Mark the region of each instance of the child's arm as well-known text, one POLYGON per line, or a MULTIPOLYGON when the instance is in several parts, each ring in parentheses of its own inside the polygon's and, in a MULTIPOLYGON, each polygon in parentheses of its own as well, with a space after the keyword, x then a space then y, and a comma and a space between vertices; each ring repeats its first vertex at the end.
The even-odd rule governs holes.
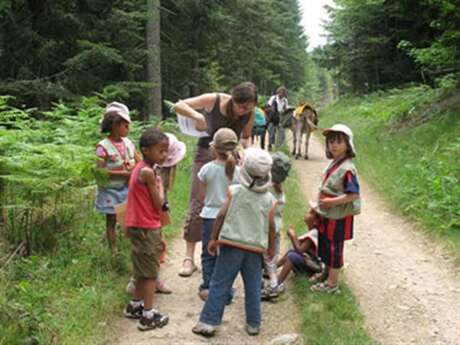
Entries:
POLYGON ((206 193, 207 183, 202 181, 200 181, 198 182, 197 195, 197 199, 200 200, 204 200, 206 193))
POLYGON ((219 211, 219 212, 214 223, 213 228, 208 245, 208 251, 212 256, 216 256, 217 244, 217 240, 218 238, 228 210, 232 197, 230 193, 231 192, 228 192, 226 201, 224 203, 219 211))
POLYGON ((344 176, 343 181, 344 194, 336 197, 328 197, 320 198, 320 206, 324 208, 328 208, 346 203, 351 202, 359 198, 360 187, 357 178, 357 176, 350 171, 347 171, 344 176))
POLYGON ((359 194, 355 193, 347 193, 349 194, 345 194, 335 197, 326 197, 320 198, 319 204, 320 206, 321 207, 325 209, 333 207, 339 205, 351 202, 359 198, 359 194))
POLYGON ((291 226, 289 226, 287 233, 290 240, 292 244, 295 251, 301 253, 300 249, 301 245, 301 242, 297 236, 297 235, 294 228, 291 226))
POLYGON ((210 165, 206 164, 198 171, 197 175, 198 179, 197 192, 197 199, 200 200, 204 200, 206 193, 207 181, 207 177, 209 169, 208 168, 209 166, 210 165))
MULTIPOLYGON (((306 239, 302 240, 298 237, 293 227, 291 225, 288 230, 288 235, 290 239, 294 249, 297 253, 302 254, 308 251, 309 247, 310 247, 311 241, 306 239)), ((303 236, 307 235, 307 233, 306 232, 303 236)))
POLYGON ((152 198, 153 205, 156 209, 161 210, 164 202, 164 191, 163 186, 161 182, 161 178, 157 176, 153 169, 148 167, 143 167, 139 173, 139 177, 140 181, 146 183, 152 198))
POLYGON ((275 252, 275 241, 276 231, 274 219, 275 210, 277 206, 277 202, 274 202, 274 203, 272 207, 269 212, 269 246, 267 252, 269 258, 272 258, 275 252))
POLYGON ((134 153, 134 159, 136 163, 140 162, 142 159, 142 158, 136 150, 134 153))

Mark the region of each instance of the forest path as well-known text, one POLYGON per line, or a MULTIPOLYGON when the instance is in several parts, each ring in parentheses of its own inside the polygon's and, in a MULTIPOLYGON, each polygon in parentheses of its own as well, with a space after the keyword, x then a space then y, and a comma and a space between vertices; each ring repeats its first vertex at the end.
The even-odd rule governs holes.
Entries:
MULTIPOLYGON (((210 344, 218 345, 272 344, 275 339, 283 335, 298 333, 298 324, 297 307, 291 293, 286 293, 279 297, 276 303, 262 302, 262 321, 261 332, 258 336, 252 337, 248 335, 245 330, 244 291, 240 274, 235 282, 236 294, 232 304, 225 308, 223 322, 215 336, 208 339, 192 333, 191 329, 198 319, 203 305, 197 294, 199 285, 201 281, 201 271, 195 272, 191 277, 185 278, 178 276, 178 271, 181 266, 185 243, 180 235, 169 244, 167 262, 161 266, 161 276, 173 290, 173 294, 167 295, 156 294, 155 306, 161 311, 169 314, 170 318, 169 324, 162 328, 144 332, 138 331, 136 325, 137 321, 124 318, 120 309, 120 316, 112 326, 113 333, 107 343, 117 345, 187 345, 210 344)), ((195 260, 199 264, 201 249, 196 254, 195 260)), ((297 338, 296 342, 291 344, 302 345, 301 339, 297 338)), ((287 282, 287 290, 291 290, 291 282, 287 282)))
MULTIPOLYGON (((369 334, 383 345, 409 344, 426 345, 460 345, 460 269, 454 266, 453 260, 440 246, 433 243, 424 235, 417 231, 415 225, 392 213, 390 209, 361 177, 360 182, 363 201, 362 214, 355 218, 355 239, 346 242, 344 275, 347 283, 357 296, 369 334)), ((323 147, 315 136, 312 136, 309 153, 309 160, 296 160, 294 164, 304 193, 307 200, 316 194, 321 174, 327 163, 323 147)))

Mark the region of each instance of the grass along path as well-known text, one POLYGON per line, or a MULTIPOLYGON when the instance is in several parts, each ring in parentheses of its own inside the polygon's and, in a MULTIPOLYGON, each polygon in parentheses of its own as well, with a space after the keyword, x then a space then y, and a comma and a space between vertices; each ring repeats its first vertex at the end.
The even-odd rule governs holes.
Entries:
MULTIPOLYGON (((361 177, 360 181, 362 190, 363 204, 362 214, 356 217, 355 228, 355 239, 346 243, 345 254, 345 280, 358 299, 368 331, 375 339, 385 345, 406 344, 429 345, 434 344, 457 345, 460 338, 460 271, 453 265, 453 260, 445 251, 429 241, 426 237, 416 230, 414 225, 399 216, 393 214, 388 207, 361 177)), ((298 174, 305 197, 310 198, 316 192, 321 172, 327 163, 323 147, 315 136, 310 145, 310 161, 295 161, 295 169, 298 174)), ((336 340, 336 344, 362 344, 362 342, 336 340)), ((321 310, 325 305, 316 307, 321 310)))

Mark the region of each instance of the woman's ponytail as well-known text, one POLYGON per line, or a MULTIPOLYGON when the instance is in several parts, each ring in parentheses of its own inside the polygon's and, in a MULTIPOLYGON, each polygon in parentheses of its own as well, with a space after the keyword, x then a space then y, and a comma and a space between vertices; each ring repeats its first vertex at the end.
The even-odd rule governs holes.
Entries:
POLYGON ((229 181, 231 182, 233 179, 236 163, 237 162, 234 151, 233 150, 229 150, 225 152, 227 153, 226 154, 225 173, 229 181))

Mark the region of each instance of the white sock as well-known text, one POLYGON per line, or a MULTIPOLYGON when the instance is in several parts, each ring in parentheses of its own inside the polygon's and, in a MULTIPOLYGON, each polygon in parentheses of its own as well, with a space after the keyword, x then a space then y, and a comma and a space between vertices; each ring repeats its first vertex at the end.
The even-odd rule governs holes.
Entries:
POLYGON ((144 303, 143 300, 131 300, 129 303, 135 308, 140 307, 138 306, 143 306, 144 303))
POLYGON ((148 318, 152 318, 155 312, 156 314, 157 312, 156 310, 152 308, 153 309, 146 310, 148 309, 144 309, 143 312, 143 317, 148 318))
POLYGON ((277 278, 276 274, 270 274, 270 287, 275 288, 278 284, 277 278))

